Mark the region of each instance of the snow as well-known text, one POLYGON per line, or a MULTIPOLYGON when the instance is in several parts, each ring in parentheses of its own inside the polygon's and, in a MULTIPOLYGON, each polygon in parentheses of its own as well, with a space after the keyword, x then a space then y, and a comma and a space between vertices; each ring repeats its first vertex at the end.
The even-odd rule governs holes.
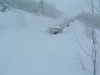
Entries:
MULTIPOLYGON (((88 51, 88 50, 84 43, 85 42, 89 48, 90 50, 91 48, 90 39, 88 39, 84 33, 84 28, 83 23, 77 20, 74 20, 76 21, 70 23, 71 26, 64 28, 64 30, 62 34, 53 35, 51 34, 47 34, 46 31, 50 26, 54 25, 55 21, 53 19, 42 16, 36 16, 27 12, 23 11, 18 11, 14 12, 9 12, 1 13, 0 11, 0 17, 2 17, 0 20, 0 61, 0 75, 92 75, 92 63, 90 59, 81 49, 76 39, 74 32, 76 33, 77 37, 85 50, 88 51), (79 51, 81 55, 84 64, 87 70, 85 71, 83 71, 82 66, 76 56, 76 54, 74 51, 78 52, 79 51)), ((97 75, 99 75, 100 74, 99 70, 97 75)))

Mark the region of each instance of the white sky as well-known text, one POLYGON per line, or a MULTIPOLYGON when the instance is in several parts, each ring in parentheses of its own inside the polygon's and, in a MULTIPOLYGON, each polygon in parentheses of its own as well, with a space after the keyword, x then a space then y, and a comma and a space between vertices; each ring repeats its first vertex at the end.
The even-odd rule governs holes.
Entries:
MULTIPOLYGON (((83 10, 84 11, 90 11, 90 10, 86 1, 87 0, 43 0, 46 2, 50 4, 54 4, 58 10, 62 11, 63 12, 66 14, 71 15, 75 15, 83 10)), ((35 1, 39 1, 41 0, 37 0, 35 1)), ((88 0, 88 1, 89 1, 90 0, 88 0)), ((95 1, 96 1, 97 0, 95 0, 95 1)))

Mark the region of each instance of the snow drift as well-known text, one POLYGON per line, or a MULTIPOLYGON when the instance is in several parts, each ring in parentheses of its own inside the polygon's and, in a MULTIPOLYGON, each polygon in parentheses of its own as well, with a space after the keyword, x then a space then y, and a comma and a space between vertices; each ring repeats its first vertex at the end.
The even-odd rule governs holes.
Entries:
MULTIPOLYGON (((90 40, 88 39, 84 33, 83 27, 84 27, 82 22, 76 20, 73 22, 69 24, 72 26, 64 28, 64 30, 62 34, 53 35, 49 34, 46 33, 47 28, 50 26, 52 26, 55 20, 42 16, 35 16, 32 14, 22 11, 20 11, 21 14, 14 12, 12 12, 0 13, 0 17, 2 17, 2 19, 0 19, 0 28, 4 31, 0 33, 0 61, 1 59, 0 66, 0 75, 92 75, 92 63, 91 61, 81 49, 79 45, 76 40, 76 38, 73 32, 73 31, 76 33, 77 37, 85 50, 87 50, 87 48, 84 43, 85 42, 88 46, 90 49, 91 47, 90 40), (76 56, 76 52, 79 51, 81 55, 83 61, 87 61, 83 63, 88 71, 83 71, 82 66, 76 56), (9 30, 8 32, 3 28, 10 29, 17 29, 15 30, 9 30), (23 26, 21 25, 26 25, 23 27, 19 30, 20 26, 23 26), (83 41, 84 39, 84 42, 83 41)), ((98 75, 100 74, 98 70, 98 75)))

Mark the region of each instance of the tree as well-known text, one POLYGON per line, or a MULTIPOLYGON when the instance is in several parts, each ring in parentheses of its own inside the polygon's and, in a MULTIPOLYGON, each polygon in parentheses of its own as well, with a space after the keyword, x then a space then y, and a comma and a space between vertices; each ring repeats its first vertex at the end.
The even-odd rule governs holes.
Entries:
POLYGON ((39 2, 39 7, 41 11, 42 15, 44 15, 44 1, 42 0, 39 2))
MULTIPOLYGON (((88 4, 91 11, 92 12, 92 17, 91 18, 88 18, 88 20, 87 21, 90 21, 90 19, 91 19, 92 23, 89 22, 87 22, 91 24, 90 32, 91 32, 91 36, 90 37, 91 37, 91 41, 93 42, 91 44, 92 44, 92 47, 90 53, 88 53, 86 50, 85 51, 81 44, 80 43, 79 40, 77 39, 77 37, 74 31, 75 36, 78 43, 78 42, 82 50, 83 50, 83 52, 92 60, 92 63, 93 63, 93 74, 96 75, 97 69, 98 69, 99 65, 100 64, 99 59, 100 59, 100 56, 99 56, 99 44, 97 40, 96 30, 98 29, 96 27, 97 26, 97 21, 100 19, 97 16, 95 16, 95 13, 94 10, 95 10, 94 0, 90 0, 90 4, 88 4), (91 18, 92 18, 92 19, 91 18)), ((84 15, 80 17, 84 17, 86 19, 86 17, 84 17, 84 15)), ((79 59, 80 62, 82 59, 79 59)), ((82 62, 84 62, 83 60, 82 62)), ((97 0, 100 1, 100 0, 97 0)), ((82 64, 83 65, 83 63, 82 64)))
POLYGON ((2 1, 2 0, 1 1, 1 8, 3 9, 0 10, 1 12, 5 12, 8 7, 8 3, 7 0, 2 1))
MULTIPOLYGON (((91 7, 91 11, 93 15, 92 19, 93 17, 92 21, 93 19, 93 23, 91 31, 92 45, 93 49, 92 47, 92 53, 91 57, 93 64, 93 74, 96 75, 96 73, 98 66, 98 61, 97 63, 98 59, 99 55, 98 56, 99 48, 96 35, 96 26, 97 22, 96 24, 98 18, 96 17, 95 19, 94 7, 95 9, 94 5, 94 1, 92 0, 91 1, 91 5, 90 3, 91 7)), ((100 0, 97 0, 99 1, 100 1, 100 0)))
MULTIPOLYGON (((98 48, 96 38, 96 28, 95 19, 93 17, 93 21, 92 32, 92 42, 93 46, 92 53, 92 57, 93 67, 94 71, 93 69, 93 74, 96 75, 97 65, 97 56, 98 48)), ((91 0, 91 5, 92 9, 91 10, 94 15, 94 5, 93 0, 91 0)))

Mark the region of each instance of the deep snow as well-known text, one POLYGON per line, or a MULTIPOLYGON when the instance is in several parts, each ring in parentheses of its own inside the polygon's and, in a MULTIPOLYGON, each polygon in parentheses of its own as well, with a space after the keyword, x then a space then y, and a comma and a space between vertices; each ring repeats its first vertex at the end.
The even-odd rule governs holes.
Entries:
MULTIPOLYGON (((87 56, 81 49, 79 45, 76 40, 75 35, 73 32, 73 30, 76 34, 78 39, 82 45, 85 50, 88 51, 88 50, 85 44, 85 42, 90 49, 91 49, 90 39, 88 39, 84 33, 84 28, 83 23, 77 20, 74 21, 69 24, 72 26, 64 28, 64 30, 62 34, 53 35, 51 34, 47 34, 46 32, 48 28, 49 27, 57 23, 58 25, 58 21, 42 16, 36 16, 32 14, 22 11, 17 11, 15 12, 10 12, 0 13, 0 17, 2 17, 0 20, 0 61, 0 75, 92 75, 92 64, 91 60, 87 56), (82 66, 77 58, 75 51, 76 52, 78 53, 78 50, 80 53, 84 64, 87 70, 85 71, 83 71, 82 66)), ((98 75, 100 74, 99 69, 98 70, 98 75)))

